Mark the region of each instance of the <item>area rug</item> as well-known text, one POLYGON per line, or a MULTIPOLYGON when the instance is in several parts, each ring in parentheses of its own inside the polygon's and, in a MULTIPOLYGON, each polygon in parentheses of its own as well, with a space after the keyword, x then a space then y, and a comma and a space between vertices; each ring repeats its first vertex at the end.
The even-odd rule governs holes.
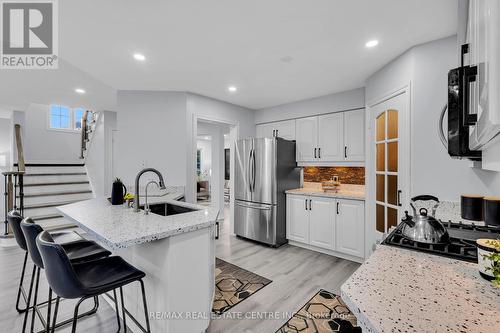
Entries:
POLYGON ((220 259, 216 257, 215 282, 215 294, 212 312, 218 315, 220 315, 252 295, 273 281, 256 274, 220 259))
POLYGON ((292 317, 289 321, 282 326, 276 333, 298 333, 296 332, 307 333, 351 332, 362 333, 361 328, 356 327, 356 319, 339 296, 324 290, 320 290, 296 313, 292 317))

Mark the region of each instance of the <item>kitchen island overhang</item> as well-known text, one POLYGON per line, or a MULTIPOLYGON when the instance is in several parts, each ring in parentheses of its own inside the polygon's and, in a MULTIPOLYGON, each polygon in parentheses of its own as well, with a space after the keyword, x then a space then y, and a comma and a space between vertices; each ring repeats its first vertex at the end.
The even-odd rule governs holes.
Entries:
MULTIPOLYGON (((114 206, 104 198, 93 199, 58 207, 57 208, 65 217, 76 224, 98 242, 146 273, 145 282, 152 332, 203 332, 208 326, 210 321, 214 290, 215 259, 214 228, 219 212, 207 207, 165 199, 158 196, 153 203, 164 203, 194 209, 195 211, 169 216, 163 216, 151 213, 145 216, 143 212, 136 213, 124 205, 114 206)), ((130 313, 143 325, 141 290, 138 284, 124 287, 125 305, 130 313)), ((140 332, 130 319, 127 323, 132 331, 140 332)), ((113 302, 107 301, 113 306, 113 302)))

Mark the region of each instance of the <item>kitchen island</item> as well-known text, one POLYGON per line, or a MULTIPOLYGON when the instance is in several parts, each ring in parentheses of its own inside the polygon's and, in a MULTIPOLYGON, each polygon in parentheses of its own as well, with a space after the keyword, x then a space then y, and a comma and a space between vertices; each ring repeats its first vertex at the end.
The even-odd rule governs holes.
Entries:
POLYGON ((477 264, 385 245, 380 245, 372 255, 341 287, 342 298, 357 318, 363 332, 462 332, 487 333, 500 332, 500 289, 493 286, 479 275, 477 264))
MULTIPOLYGON (((178 209, 177 214, 164 216, 152 213, 145 215, 143 211, 136 212, 124 205, 113 206, 104 198, 93 199, 58 207, 62 214, 77 225, 103 246, 146 273, 144 281, 145 285, 152 332, 204 332, 208 327, 211 315, 214 287, 215 254, 214 243, 214 227, 218 212, 210 208, 171 200, 166 197, 159 196, 149 199, 150 204, 168 204, 169 209, 178 209)), ((145 324, 139 283, 124 287, 125 305, 128 311, 143 325, 145 324)), ((139 328, 130 320, 126 322, 132 331, 139 332, 139 328)))

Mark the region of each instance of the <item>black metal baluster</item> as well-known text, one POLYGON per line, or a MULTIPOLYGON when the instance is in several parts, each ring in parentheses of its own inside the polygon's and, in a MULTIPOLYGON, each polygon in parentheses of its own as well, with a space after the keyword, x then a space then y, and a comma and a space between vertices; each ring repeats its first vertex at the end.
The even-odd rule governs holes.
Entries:
POLYGON ((7 218, 8 210, 8 191, 7 189, 8 177, 5 173, 4 175, 4 198, 5 210, 4 225, 5 229, 4 230, 4 234, 5 236, 8 235, 8 222, 7 218))
POLYGON ((21 216, 24 216, 24 191, 23 174, 20 174, 19 177, 18 181, 19 187, 19 207, 21 214, 21 216))

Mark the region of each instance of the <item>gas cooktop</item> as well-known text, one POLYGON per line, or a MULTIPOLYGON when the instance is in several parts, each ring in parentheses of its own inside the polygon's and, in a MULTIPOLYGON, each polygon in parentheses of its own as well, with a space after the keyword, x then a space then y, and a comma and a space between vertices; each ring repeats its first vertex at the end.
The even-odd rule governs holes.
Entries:
POLYGON ((476 240, 482 238, 500 238, 500 227, 488 226, 480 226, 472 224, 454 223, 450 221, 448 222, 443 222, 450 236, 450 242, 443 244, 429 244, 417 242, 406 238, 402 234, 401 230, 403 223, 399 224, 385 239, 382 244, 410 249, 448 257, 471 262, 477 262, 477 255, 476 240))

